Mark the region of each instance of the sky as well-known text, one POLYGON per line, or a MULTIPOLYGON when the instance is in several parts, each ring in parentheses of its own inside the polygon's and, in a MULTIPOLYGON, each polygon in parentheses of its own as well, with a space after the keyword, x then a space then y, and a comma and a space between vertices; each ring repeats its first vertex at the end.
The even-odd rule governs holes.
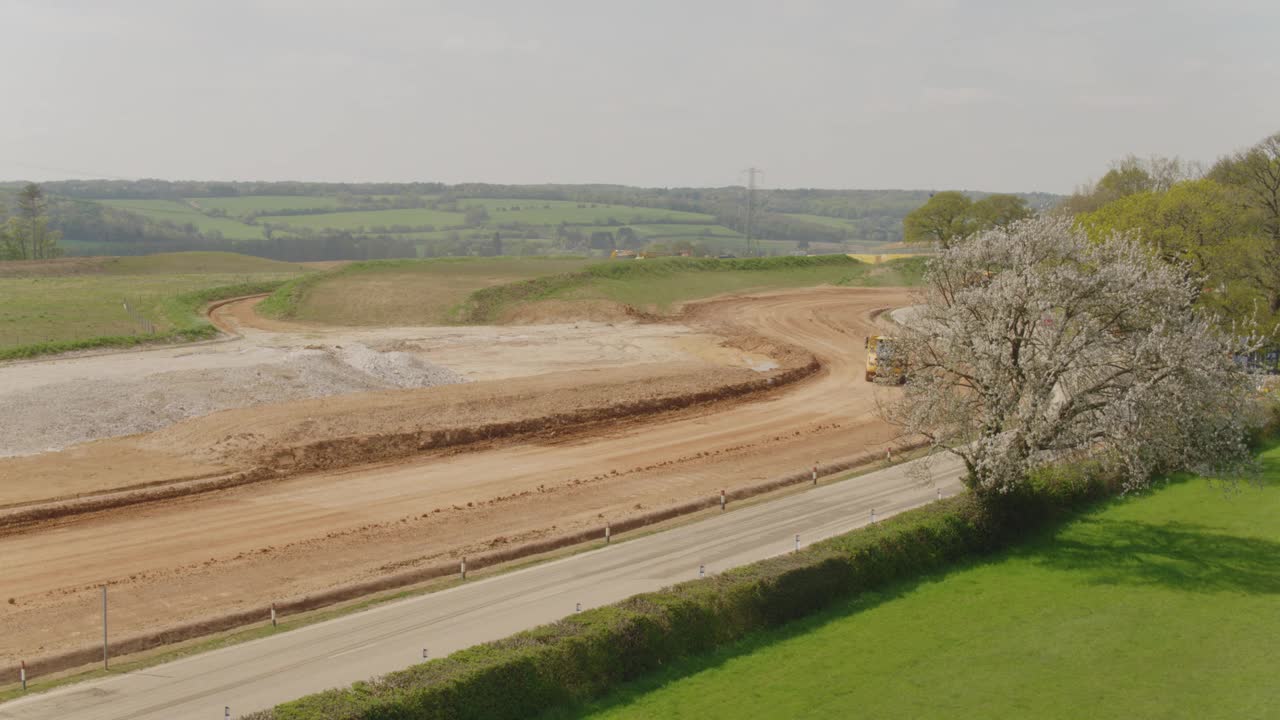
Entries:
POLYGON ((614 183, 648 186, 724 186, 744 183, 747 166, 760 167, 763 187, 888 188, 1066 192, 1105 173, 1109 163, 1130 153, 1209 161, 1280 130, 1280 2, 1223 0, 1215 2, 861 1, 647 0, 643 2, 497 0, 339 3, 316 0, 114 2, 0 0, 0 180, 75 178, 540 183, 614 183))

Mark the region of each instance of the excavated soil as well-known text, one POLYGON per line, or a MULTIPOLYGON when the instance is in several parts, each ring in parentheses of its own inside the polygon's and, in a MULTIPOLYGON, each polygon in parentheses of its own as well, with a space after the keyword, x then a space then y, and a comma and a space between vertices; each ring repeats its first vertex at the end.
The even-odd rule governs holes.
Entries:
MULTIPOLYGON (((587 375, 582 369, 537 377, 330 398, 230 410, 178 423, 148 435, 73 447, 83 468, 155 467, 165 457, 186 474, 258 464, 296 466, 306 472, 217 491, 37 523, 0 537, 0 573, 5 580, 0 606, 0 660, 14 661, 91 645, 97 631, 98 586, 106 582, 112 595, 113 631, 123 635, 251 608, 452 558, 571 532, 805 469, 813 463, 884 447, 897 433, 875 417, 877 398, 898 392, 862 381, 862 336, 873 330, 872 313, 904 303, 908 294, 898 290, 818 289, 728 299, 690 306, 677 339, 722 333, 734 341, 691 353, 663 340, 689 362, 612 367, 587 375), (547 417, 586 412, 562 427, 525 427, 502 441, 478 432, 465 447, 421 443, 467 419, 474 428, 498 425, 523 413, 547 417), (711 388, 758 382, 807 366, 812 354, 818 371, 790 385, 726 401, 671 402, 711 388), (661 416, 611 417, 608 408, 657 402, 661 416), (700 353, 723 352, 762 367, 713 368, 700 353), (349 464, 352 454, 375 464, 317 470, 349 464)), ((400 342, 391 334, 358 338, 368 348, 400 342)), ((0 477, 16 477, 13 463, 34 462, 49 455, 0 463, 0 477)), ((402 340, 415 347, 434 342, 422 333, 402 340)))

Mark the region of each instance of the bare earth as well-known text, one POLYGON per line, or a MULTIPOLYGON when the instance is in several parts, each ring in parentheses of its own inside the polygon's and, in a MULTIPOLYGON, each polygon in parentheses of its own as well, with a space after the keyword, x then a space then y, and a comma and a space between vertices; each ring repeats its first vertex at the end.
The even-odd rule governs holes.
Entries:
MULTIPOLYGON (((207 347, 210 354, 233 353, 235 347, 290 349, 355 343, 375 351, 401 352, 479 382, 253 406, 252 399, 211 415, 172 423, 150 434, 86 444, 65 451, 0 461, 0 506, 156 480, 282 462, 277 450, 317 438, 496 420, 692 392, 779 371, 796 361, 792 347, 813 352, 823 367, 810 379, 760 395, 523 440, 493 441, 456 450, 421 453, 391 462, 300 474, 227 490, 52 521, 0 536, 0 657, 8 662, 92 644, 99 632, 98 585, 110 584, 113 634, 127 635, 368 578, 398 569, 562 532, 758 481, 887 444, 897 433, 875 417, 876 395, 896 392, 862 381, 862 337, 871 331, 873 312, 909 302, 905 290, 827 288, 721 300, 692 306, 681 325, 584 323, 544 327, 389 329, 333 332, 294 327, 244 328, 245 340, 207 347)), ((115 378, 151 363, 169 370, 184 358, 145 353, 102 357, 105 377, 115 378)), ((33 363, 30 378, 60 372, 77 379, 92 370, 53 371, 33 363)), ((0 368, 0 400, 8 385, 12 368, 0 368)), ((250 320, 242 305, 220 321, 250 320)))

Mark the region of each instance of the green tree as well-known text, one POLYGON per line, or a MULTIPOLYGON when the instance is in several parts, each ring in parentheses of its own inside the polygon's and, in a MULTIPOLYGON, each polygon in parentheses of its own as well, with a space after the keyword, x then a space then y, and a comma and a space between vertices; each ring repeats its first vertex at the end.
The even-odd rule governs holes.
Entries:
MULTIPOLYGON (((1229 319, 1244 319, 1251 315, 1260 300, 1262 309, 1274 314, 1276 298, 1280 293, 1280 275, 1271 272, 1264 256, 1266 245, 1257 220, 1240 211, 1239 191, 1211 180, 1188 180, 1174 185, 1166 192, 1145 191, 1119 198, 1090 213, 1078 216, 1079 223, 1093 238, 1100 239, 1116 232, 1132 233, 1164 259, 1185 268, 1187 277, 1202 281, 1201 303, 1229 319)), ((1270 324, 1271 318, 1261 316, 1260 321, 1270 324)))
POLYGON ((1275 133, 1249 149, 1221 159, 1211 170, 1209 177, 1242 190, 1248 205, 1259 214, 1264 229, 1273 242, 1280 246, 1280 133, 1275 133))
POLYGON ((624 226, 618 229, 615 237, 617 246, 628 249, 637 249, 643 246, 643 242, 636 233, 633 228, 624 226))
POLYGON ((481 226, 486 224, 490 218, 488 213, 483 205, 472 205, 466 208, 464 219, 465 224, 469 226, 481 226))
POLYGON ((936 243, 944 249, 949 248, 957 240, 973 232, 972 202, 968 197, 957 191, 937 192, 923 205, 909 213, 904 219, 904 240, 909 243, 936 243))
POLYGON ((1006 227, 1014 222, 1028 218, 1034 214, 1024 199, 1015 195, 1005 194, 993 194, 972 204, 970 211, 977 229, 989 229, 997 227, 1006 227))
POLYGON ((41 186, 29 182, 17 195, 17 213, 8 219, 3 241, 3 254, 10 259, 22 260, 55 258, 61 255, 61 250, 57 245, 62 233, 49 229, 48 202, 41 186))

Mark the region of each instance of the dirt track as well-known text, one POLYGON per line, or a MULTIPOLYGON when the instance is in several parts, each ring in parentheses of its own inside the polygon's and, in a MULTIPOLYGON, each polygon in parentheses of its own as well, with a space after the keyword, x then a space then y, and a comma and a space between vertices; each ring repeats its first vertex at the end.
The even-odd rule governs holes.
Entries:
POLYGON ((0 608, 0 656, 10 660, 83 646, 99 633, 96 585, 111 583, 113 632, 124 634, 300 594, 423 563, 555 533, 760 480, 883 445, 896 433, 875 418, 875 394, 893 392, 863 382, 861 340, 870 328, 872 311, 906 303, 907 293, 893 290, 821 289, 719 301, 698 306, 691 319, 709 326, 734 326, 813 351, 824 367, 810 379, 751 401, 688 409, 651 421, 612 424, 599 430, 460 453, 435 453, 394 464, 307 475, 183 499, 52 522, 29 531, 0 538, 4 582, 0 608))

